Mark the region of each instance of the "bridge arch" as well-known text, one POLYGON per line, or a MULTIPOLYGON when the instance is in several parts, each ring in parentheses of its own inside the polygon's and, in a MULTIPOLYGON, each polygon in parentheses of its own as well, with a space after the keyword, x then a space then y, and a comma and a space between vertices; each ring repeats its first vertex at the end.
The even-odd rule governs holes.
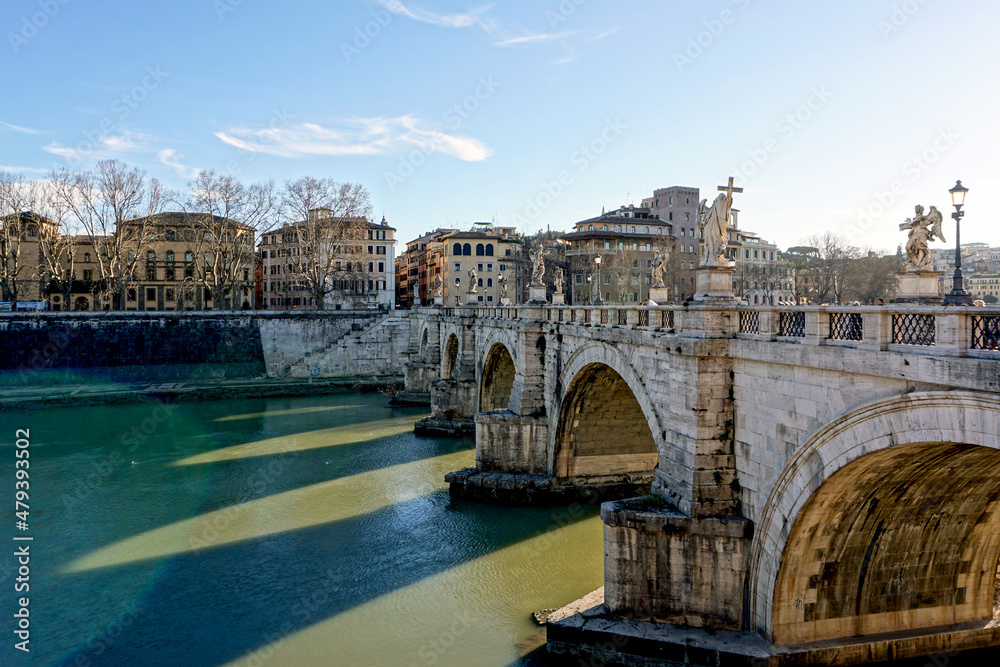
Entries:
POLYGON ((489 347, 484 360, 481 376, 480 389, 479 411, 486 412, 509 409, 511 395, 516 375, 516 367, 512 356, 507 346, 500 342, 496 342, 489 347))
POLYGON ((777 645, 876 634, 889 630, 928 628, 989 619, 992 615, 1000 546, 1000 447, 997 437, 1000 421, 1000 396, 955 391, 914 393, 878 401, 843 416, 816 432, 784 467, 766 502, 751 545, 747 607, 751 628, 777 645))
POLYGON ((442 357, 442 379, 449 379, 455 377, 458 368, 459 344, 459 336, 455 333, 450 333, 447 336, 442 357))
POLYGON ((626 358, 611 346, 593 341, 584 345, 573 353, 560 376, 559 385, 563 390, 556 409, 550 419, 550 469, 557 478, 596 477, 628 474, 633 475, 652 475, 659 459, 658 448, 662 431, 659 418, 635 370, 626 358))

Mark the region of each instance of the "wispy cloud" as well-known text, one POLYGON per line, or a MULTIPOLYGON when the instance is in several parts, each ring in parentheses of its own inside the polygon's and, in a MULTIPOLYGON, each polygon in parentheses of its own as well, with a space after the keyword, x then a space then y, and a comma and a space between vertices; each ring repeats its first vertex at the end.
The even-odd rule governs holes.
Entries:
POLYGON ((39 135, 47 133, 44 131, 16 125, 1 121, 0 120, 0 124, 8 128, 18 132, 33 135, 39 135))
POLYGON ((126 131, 119 135, 109 134, 103 135, 95 142, 88 140, 82 141, 75 146, 67 146, 58 142, 54 141, 43 147, 45 151, 63 158, 77 160, 85 158, 101 159, 108 157, 114 157, 124 154, 148 152, 155 150, 150 144, 155 138, 150 135, 137 132, 126 131))
POLYGON ((200 173, 200 169, 183 165, 181 162, 184 156, 173 149, 162 149, 157 154, 159 161, 163 164, 173 169, 180 176, 187 179, 193 179, 200 173))
POLYGON ((565 43, 563 45, 565 52, 563 56, 553 61, 553 64, 566 64, 575 61, 577 58, 577 51, 565 43))
POLYGON ((214 134, 224 142, 244 150, 287 157, 297 157, 305 155, 378 155, 396 152, 415 146, 431 152, 439 152, 466 161, 483 161, 494 153, 479 140, 463 135, 451 134, 432 128, 421 128, 419 120, 411 116, 393 118, 358 118, 342 121, 337 128, 326 127, 313 123, 300 123, 277 128, 234 127, 214 134))
POLYGON ((481 20, 480 16, 491 8, 488 6, 471 9, 465 13, 444 15, 431 12, 418 7, 412 4, 408 7, 399 0, 379 0, 380 4, 392 13, 410 18, 417 21, 448 28, 466 28, 476 26, 481 20))
POLYGON ((407 17, 413 20, 442 27, 455 29, 478 28, 488 35, 494 46, 505 47, 546 42, 562 38, 574 33, 570 32, 556 32, 540 33, 521 30, 514 30, 503 27, 499 22, 485 15, 492 6, 484 6, 470 9, 463 13, 453 14, 438 14, 419 7, 412 3, 405 4, 400 0, 377 0, 380 5, 394 14, 407 17))
POLYGON ((40 168, 16 166, 12 166, 0 165, 0 172, 19 173, 35 173, 44 174, 49 172, 50 170, 46 168, 40 168))

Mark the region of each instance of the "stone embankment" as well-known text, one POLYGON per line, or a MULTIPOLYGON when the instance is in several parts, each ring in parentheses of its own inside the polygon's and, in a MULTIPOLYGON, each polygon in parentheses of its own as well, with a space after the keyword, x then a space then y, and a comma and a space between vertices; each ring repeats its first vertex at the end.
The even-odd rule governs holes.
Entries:
POLYGON ((0 407, 103 403, 156 397, 161 400, 238 396, 304 395, 354 389, 391 388, 401 377, 408 336, 407 315, 366 310, 354 311, 273 313, 265 312, 155 312, 17 313, 0 315, 0 407))

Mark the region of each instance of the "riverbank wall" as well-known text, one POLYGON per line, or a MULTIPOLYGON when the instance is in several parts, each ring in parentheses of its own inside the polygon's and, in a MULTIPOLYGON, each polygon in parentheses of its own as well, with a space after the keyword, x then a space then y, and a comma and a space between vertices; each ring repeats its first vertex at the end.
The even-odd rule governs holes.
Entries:
POLYGON ((136 385, 226 382, 269 379, 278 380, 402 376, 409 337, 407 314, 366 310, 321 312, 167 312, 13 313, 0 315, 0 389, 95 384, 136 385))

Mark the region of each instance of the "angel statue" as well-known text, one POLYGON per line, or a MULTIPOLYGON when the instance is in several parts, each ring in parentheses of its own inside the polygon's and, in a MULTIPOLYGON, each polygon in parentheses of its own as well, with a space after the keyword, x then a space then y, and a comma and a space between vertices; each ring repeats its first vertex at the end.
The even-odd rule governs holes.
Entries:
POLYGON ((469 293, 476 293, 477 289, 477 272, 475 267, 471 267, 468 272, 469 280, 469 293))
POLYGON ((545 257, 547 253, 547 249, 540 243, 533 253, 531 259, 533 267, 531 285, 544 285, 543 280, 545 272, 545 257))
POLYGON ((924 207, 918 204, 915 208, 915 218, 909 218, 898 227, 902 230, 909 230, 908 240, 905 247, 907 261, 903 268, 908 272, 933 271, 933 264, 928 247, 928 243, 936 239, 945 242, 942 227, 943 214, 934 206, 930 206, 928 213, 924 215, 924 207))
POLYGON ((554 279, 554 283, 555 293, 559 294, 563 293, 564 272, 561 267, 557 267, 554 279))
POLYGON ((501 299, 508 297, 507 290, 507 279, 505 274, 501 272, 498 276, 498 281, 500 290, 499 295, 501 299))
POLYGON ((655 249, 654 257, 651 263, 652 273, 652 287, 656 288, 660 288, 664 287, 666 265, 668 258, 668 253, 665 247, 660 246, 655 249))
POLYGON ((701 266, 730 266, 726 257, 726 249, 728 242, 728 222, 730 218, 730 206, 725 193, 720 193, 711 206, 707 206, 707 198, 700 201, 698 215, 699 229, 702 233, 703 242, 701 266))
POLYGON ((436 298, 442 296, 443 285, 443 281, 440 275, 436 275, 433 284, 433 296, 436 298))

